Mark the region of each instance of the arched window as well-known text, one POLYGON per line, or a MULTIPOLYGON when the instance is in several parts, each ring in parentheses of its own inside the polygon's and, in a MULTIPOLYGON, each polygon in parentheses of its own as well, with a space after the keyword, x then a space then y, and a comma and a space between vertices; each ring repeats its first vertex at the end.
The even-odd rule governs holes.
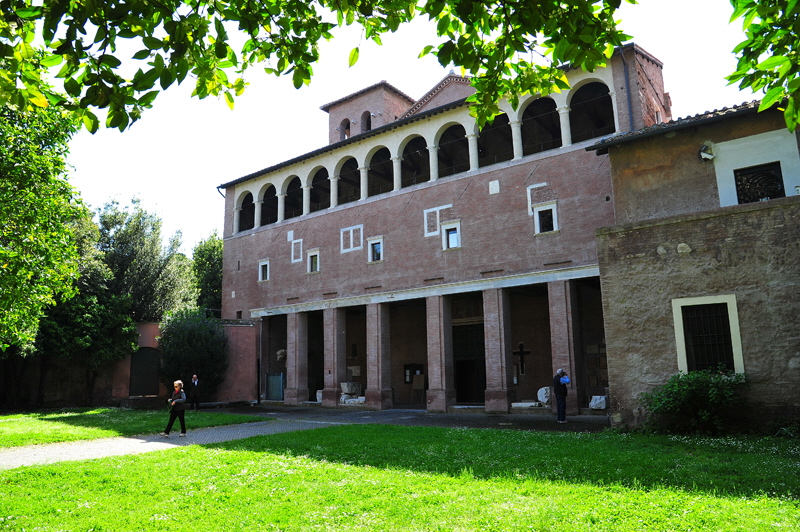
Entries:
POLYGON ((252 194, 248 192, 243 199, 239 215, 239 224, 238 231, 243 231, 251 229, 254 227, 255 213, 255 207, 252 194))
POLYGON ((469 147, 465 129, 462 125, 458 124, 450 127, 444 132, 439 141, 438 159, 439 177, 445 177, 466 171, 470 169, 469 156, 469 147))
POLYGON ((572 97, 570 104, 570 125, 573 143, 615 133, 615 128, 612 102, 608 87, 602 83, 592 82, 579 88, 572 97))
POLYGON ((340 123, 339 130, 339 137, 340 141, 343 140, 349 139, 351 135, 351 125, 349 119, 345 119, 340 123))
POLYGON ((349 158, 343 165, 340 171, 338 185, 338 204, 340 205, 359 200, 361 195, 360 174, 357 161, 353 158, 349 158))
POLYGON ((419 136, 412 139, 404 148, 401 166, 401 187, 407 187, 418 183, 430 181, 430 160, 426 142, 424 138, 419 136))
POLYGON ((368 179, 368 196, 373 196, 393 190, 393 167, 388 148, 380 148, 372 157, 369 164, 368 179))
POLYGON ((285 205, 284 216, 287 219, 303 215, 303 193, 301 181, 299 177, 294 177, 288 185, 285 200, 285 205))
POLYGON ((270 185, 265 192, 263 198, 261 208, 261 225, 271 224, 277 222, 278 216, 278 199, 275 187, 270 185))
POLYGON ((327 169, 323 168, 316 172, 312 180, 311 196, 310 201, 310 212, 314 212, 320 210, 330 208, 330 186, 329 175, 327 169))
POLYGON ((361 122, 360 124, 361 128, 360 130, 362 134, 369 131, 372 129, 371 118, 371 114, 368 110, 361 114, 361 122))
POLYGON ((557 148, 562 146, 562 139, 559 115, 556 104, 551 98, 539 98, 530 103, 523 112, 522 119, 521 132, 523 143, 523 156, 557 148))
POLYGON ((494 117, 492 124, 486 124, 481 131, 478 141, 479 151, 479 166, 482 167, 513 159, 513 143, 511 130, 508 117, 505 113, 494 117))

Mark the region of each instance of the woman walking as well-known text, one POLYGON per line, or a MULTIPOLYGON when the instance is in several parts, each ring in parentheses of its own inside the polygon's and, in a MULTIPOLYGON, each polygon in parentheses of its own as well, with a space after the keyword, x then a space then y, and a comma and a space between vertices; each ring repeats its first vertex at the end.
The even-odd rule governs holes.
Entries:
POLYGON ((169 400, 170 410, 170 418, 165 430, 160 436, 168 437, 176 418, 179 418, 181 429, 180 437, 186 437, 185 416, 185 408, 186 396, 183 390, 183 382, 177 379, 174 383, 174 390, 169 400))

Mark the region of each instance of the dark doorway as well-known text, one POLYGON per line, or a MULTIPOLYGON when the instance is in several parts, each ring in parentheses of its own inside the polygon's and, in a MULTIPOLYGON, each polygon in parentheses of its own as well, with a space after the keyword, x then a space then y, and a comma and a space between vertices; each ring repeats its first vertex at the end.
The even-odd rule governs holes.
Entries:
POLYGON ((485 349, 483 323, 478 324, 462 325, 453 326, 453 348, 456 394, 456 402, 462 404, 483 404, 485 400, 486 377, 485 368, 485 349))
POLYGON ((148 347, 143 347, 131 356, 130 379, 129 396, 153 396, 159 394, 159 372, 161 353, 157 349, 148 347))

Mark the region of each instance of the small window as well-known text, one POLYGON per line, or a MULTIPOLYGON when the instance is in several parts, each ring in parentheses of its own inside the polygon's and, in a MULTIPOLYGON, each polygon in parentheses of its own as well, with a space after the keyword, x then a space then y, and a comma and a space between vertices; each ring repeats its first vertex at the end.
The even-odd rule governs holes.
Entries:
POLYGON ((241 310, 237 310, 235 314, 236 315, 236 319, 242 319, 242 312, 241 310))
POLYGON ((735 295, 676 299, 672 301, 678 360, 678 369, 683 372, 713 369, 723 366, 738 373, 744 372, 741 341, 735 295))
POLYGON ((259 262, 259 274, 258 281, 268 281, 270 278, 270 265, 269 260, 263 260, 259 262))
POLYGON ((780 162, 771 163, 734 170, 735 181, 738 203, 741 204, 786 197, 780 162))
POLYGON ((362 237, 363 233, 363 225, 351 226, 353 227, 344 228, 340 230, 340 252, 344 253, 363 249, 362 237))
POLYGON ((292 263, 302 262, 303 244, 302 238, 301 239, 291 241, 292 252, 291 259, 292 263))
POLYGON ((374 237, 369 239, 368 240, 368 262, 380 262, 384 260, 383 239, 382 237, 374 237))
POLYGON ((550 202, 532 206, 532 213, 534 220, 534 228, 536 234, 553 232, 559 229, 558 224, 556 204, 555 202, 550 202))
POLYGON ((442 224, 441 228, 442 236, 442 245, 444 250, 461 248, 460 222, 449 222, 445 224, 442 224))
POLYGON ((313 250, 308 252, 307 267, 307 273, 318 273, 320 270, 319 250, 313 250))
POLYGON ((440 227, 441 211, 451 208, 452 204, 442 206, 424 210, 423 212, 425 231, 424 235, 427 237, 438 235, 440 231, 440 227))

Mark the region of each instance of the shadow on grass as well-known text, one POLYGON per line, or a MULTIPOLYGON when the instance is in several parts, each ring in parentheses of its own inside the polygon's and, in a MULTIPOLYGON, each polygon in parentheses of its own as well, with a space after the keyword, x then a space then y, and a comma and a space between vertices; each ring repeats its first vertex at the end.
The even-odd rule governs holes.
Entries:
POLYGON ((599 434, 530 432, 487 429, 456 429, 378 425, 349 425, 251 438, 209 446, 234 451, 265 452, 352 465, 459 476, 466 472, 480 479, 507 478, 586 483, 598 486, 619 486, 647 490, 665 488, 708 493, 719 496, 800 498, 800 444, 772 439, 741 438, 713 439, 606 433, 599 434))

